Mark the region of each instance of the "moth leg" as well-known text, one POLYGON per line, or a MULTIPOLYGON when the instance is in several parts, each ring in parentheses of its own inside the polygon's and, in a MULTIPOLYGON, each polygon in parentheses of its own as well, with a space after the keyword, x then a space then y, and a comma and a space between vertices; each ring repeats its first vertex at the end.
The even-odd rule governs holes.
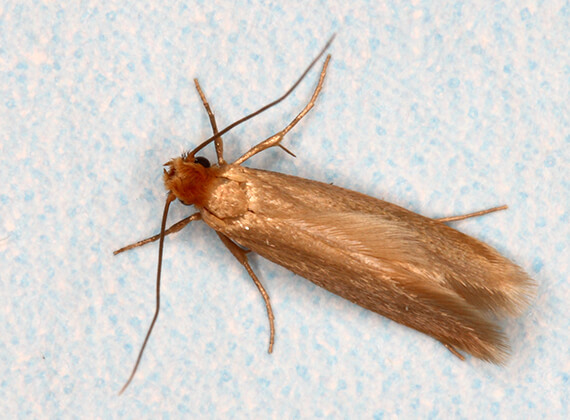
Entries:
POLYGON ((329 54, 325 60, 323 67, 320 74, 319 81, 310 100, 303 110, 299 113, 291 123, 281 131, 272 136, 253 147, 232 164, 239 165, 253 156, 271 147, 278 146, 280 147, 288 153, 293 154, 280 144, 280 143, 286 134, 309 112, 314 105, 316 100, 322 89, 323 84, 327 68, 331 57, 329 54))
MULTIPOLYGON (((218 133, 215 117, 205 96, 203 92, 197 78, 194 79, 195 86, 201 99, 204 106, 208 115, 210 122, 214 135, 218 133)), ((219 137, 214 140, 217 157, 219 166, 220 166, 226 163, 223 157, 223 141, 221 137, 219 137)))
POLYGON ((460 353, 452 346, 448 344, 442 343, 450 352, 460 359, 460 360, 465 361, 465 357, 460 353))
POLYGON ((440 222, 452 222, 480 216, 494 212, 505 210, 509 207, 506 205, 500 206, 471 213, 463 215, 453 216, 441 218, 433 219, 440 222))
MULTIPOLYGON (((165 236, 170 234, 175 233, 181 230, 192 221, 198 220, 202 219, 200 213, 198 212, 176 223, 169 228, 165 232, 165 236)), ((160 238, 160 234, 158 234, 153 236, 129 245, 119 249, 113 252, 114 255, 116 255, 123 252, 155 241, 160 238)))
POLYGON ((257 287, 265 302, 270 328, 270 336, 268 353, 272 353, 275 335, 274 321, 274 317, 270 302, 270 298, 249 264, 246 253, 250 251, 245 251, 223 234, 218 233, 218 235, 224 244, 234 256, 245 268, 257 287))

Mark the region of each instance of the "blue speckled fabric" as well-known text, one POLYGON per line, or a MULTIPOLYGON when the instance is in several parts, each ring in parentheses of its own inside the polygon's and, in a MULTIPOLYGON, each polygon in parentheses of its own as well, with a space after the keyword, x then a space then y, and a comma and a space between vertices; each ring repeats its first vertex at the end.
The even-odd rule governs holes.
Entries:
MULTIPOLYGON (((191 2, 12 2, 0 5, 0 407, 4 418, 257 418, 433 419, 460 418, 567 418, 570 374, 569 325, 570 163, 568 26, 570 9, 567 1, 499 1, 476 5, 463 1, 243 2, 203 1, 191 2), (385 199, 432 217, 465 213, 506 203, 510 210, 455 224, 457 228, 489 243, 522 266, 539 283, 538 296, 524 316, 502 322, 512 344, 512 358, 500 368, 469 357, 462 363, 436 341, 364 310, 259 257, 251 256, 252 265, 272 298, 277 331, 274 353, 267 355, 268 327, 264 304, 251 280, 207 226, 198 222, 166 240, 160 317, 133 383, 121 398, 116 395, 130 373, 153 313, 157 247, 154 243, 114 258, 112 250, 158 232, 165 195, 160 165, 208 137, 211 129, 191 79, 198 77, 222 127, 276 98, 290 86, 335 31, 329 75, 315 109, 287 136, 286 145, 298 158, 273 149, 251 159, 247 165, 333 183, 385 199)), ((319 74, 314 69, 294 94, 281 105, 225 135, 226 157, 231 160, 287 124, 306 102, 319 74)), ((168 217, 174 223, 193 211, 177 203, 168 217)))

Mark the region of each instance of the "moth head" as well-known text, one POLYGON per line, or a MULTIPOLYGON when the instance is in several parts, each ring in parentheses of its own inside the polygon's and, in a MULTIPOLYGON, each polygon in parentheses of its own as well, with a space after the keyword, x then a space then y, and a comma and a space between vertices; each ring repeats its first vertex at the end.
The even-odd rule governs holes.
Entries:
POLYGON ((215 168, 210 168, 210 162, 205 158, 201 156, 195 157, 191 154, 183 154, 182 156, 171 160, 165 164, 164 175, 165 188, 169 191, 185 205, 190 205, 203 206, 206 201, 209 194, 212 183, 215 177, 215 168))

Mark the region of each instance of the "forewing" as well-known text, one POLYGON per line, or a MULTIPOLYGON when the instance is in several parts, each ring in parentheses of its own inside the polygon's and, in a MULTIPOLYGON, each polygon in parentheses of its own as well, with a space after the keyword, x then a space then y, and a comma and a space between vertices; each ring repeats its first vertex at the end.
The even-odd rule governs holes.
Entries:
POLYGON ((524 306, 532 283, 521 270, 490 247, 441 223, 421 216, 389 203, 334 186, 275 173, 239 168, 239 175, 245 182, 250 209, 243 217, 227 220, 216 228, 236 242, 329 290, 359 305, 432 336, 444 343, 466 351, 480 358, 496 362, 503 361, 509 347, 500 330, 488 317, 489 310, 499 314, 519 312, 524 306))

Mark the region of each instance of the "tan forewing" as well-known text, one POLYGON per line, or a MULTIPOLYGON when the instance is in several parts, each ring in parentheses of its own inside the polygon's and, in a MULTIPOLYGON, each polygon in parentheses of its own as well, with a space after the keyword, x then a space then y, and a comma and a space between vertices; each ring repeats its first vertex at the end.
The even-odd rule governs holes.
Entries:
POLYGON ((241 183, 248 199, 248 212, 237 218, 227 219, 213 227, 241 245, 335 293, 363 307, 432 336, 440 341, 484 359, 496 362, 503 360, 508 348, 500 329, 488 318, 489 311, 499 315, 521 313, 532 293, 532 282, 520 269, 487 245, 432 219, 426 218, 387 202, 327 184, 277 173, 230 166, 223 176, 241 183))

